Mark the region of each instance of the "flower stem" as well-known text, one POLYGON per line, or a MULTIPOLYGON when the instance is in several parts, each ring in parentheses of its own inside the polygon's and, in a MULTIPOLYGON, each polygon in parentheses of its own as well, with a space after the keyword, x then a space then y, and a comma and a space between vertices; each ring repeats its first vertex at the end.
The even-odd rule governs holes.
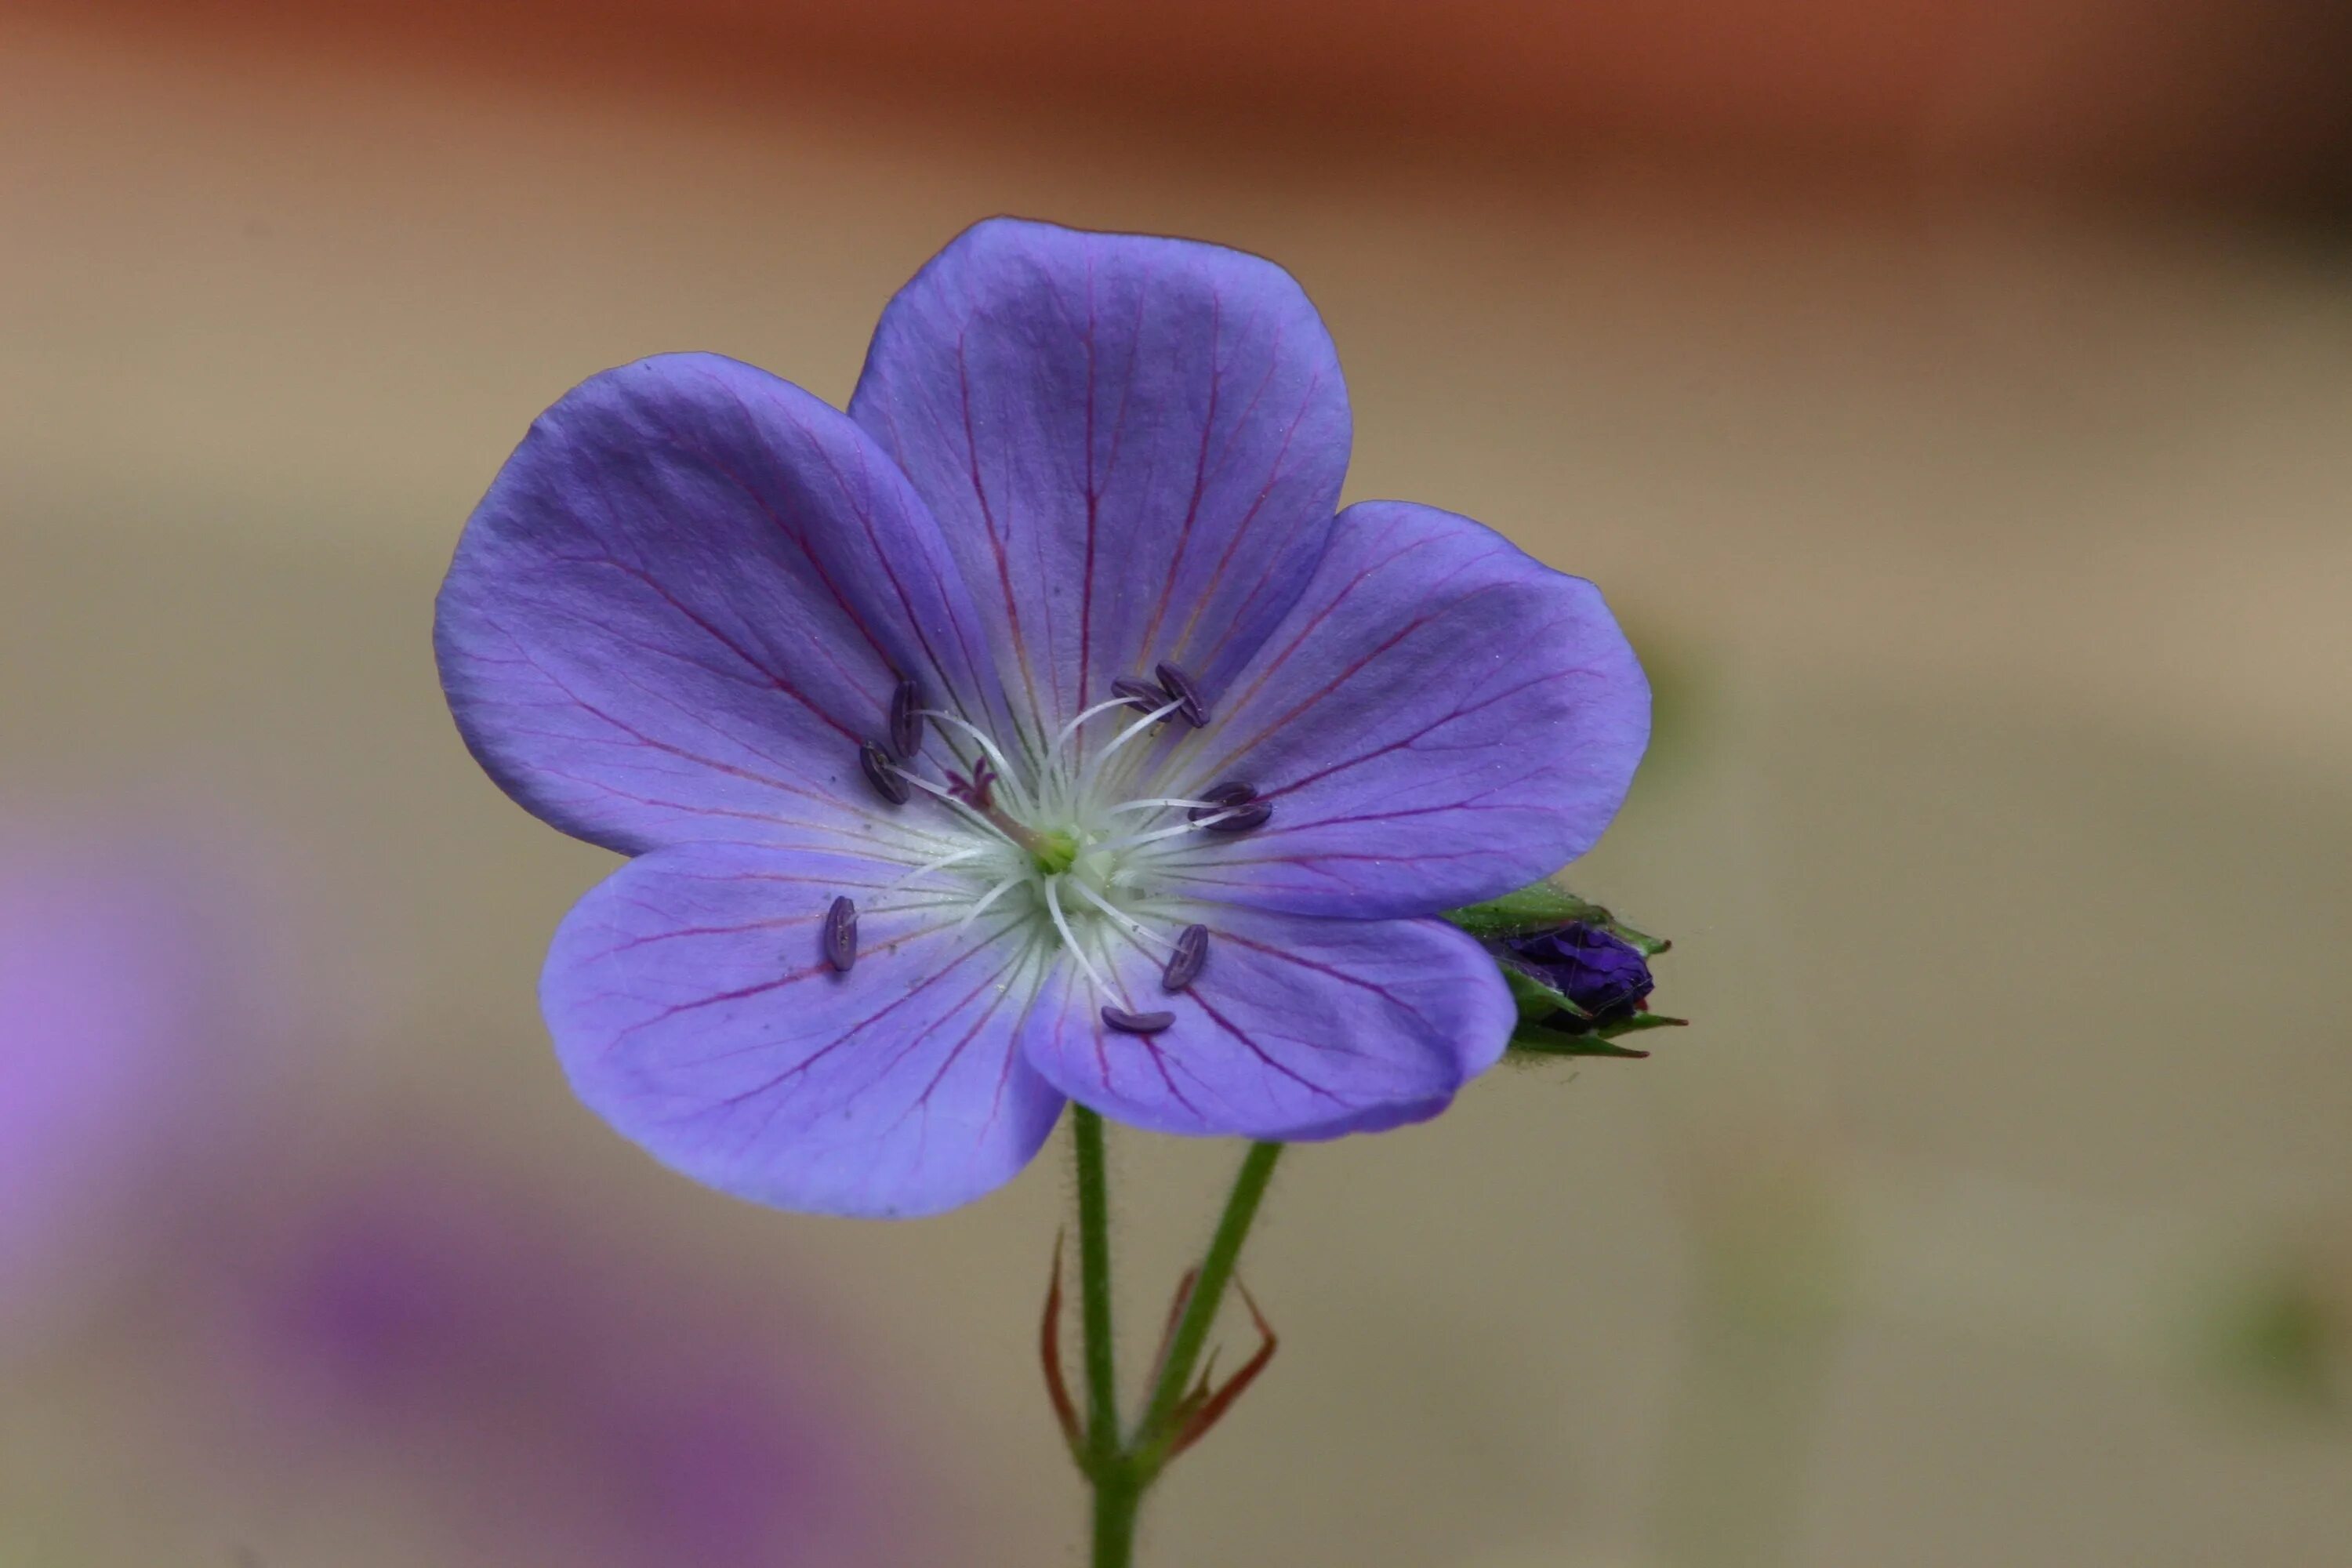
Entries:
POLYGON ((1087 1410, 1081 1466, 1093 1493, 1092 1568, 1131 1568, 1141 1499, 1165 1464, 1177 1436, 1175 1419, 1283 1146, 1277 1142, 1254 1142, 1245 1157, 1173 1331, 1144 1415, 1130 1444, 1122 1434, 1118 1418, 1113 1348, 1111 1266, 1108 1233, 1108 1184, 1103 1122, 1097 1114, 1076 1104, 1071 1107, 1079 1215, 1081 1297, 1087 1410))
POLYGON ((1244 1160, 1170 1342, 1168 1352, 1137 1433, 1133 1452, 1145 1467, 1146 1483, 1158 1468, 1176 1435, 1172 1419, 1186 1393, 1284 1145, 1277 1142, 1253 1142, 1244 1160))
POLYGON ((1130 1464, 1122 1459, 1114 1466, 1117 1473, 1100 1472, 1093 1479, 1095 1487, 1091 1568, 1133 1568, 1137 1521, 1145 1484, 1130 1464))
POLYGON ((1087 1405, 1085 1447, 1091 1468, 1099 1472, 1120 1448, 1113 1337, 1111 1268, 1108 1232, 1108 1186, 1103 1123, 1097 1112, 1072 1104, 1079 1224, 1082 1318, 1087 1405))

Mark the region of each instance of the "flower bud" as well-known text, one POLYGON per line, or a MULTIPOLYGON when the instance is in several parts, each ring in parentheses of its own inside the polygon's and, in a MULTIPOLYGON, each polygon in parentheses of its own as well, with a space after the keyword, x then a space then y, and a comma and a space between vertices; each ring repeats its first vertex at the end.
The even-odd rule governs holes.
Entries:
POLYGON ((1643 1010, 1642 1005, 1654 985, 1647 962, 1639 949, 1601 927, 1576 921, 1553 929, 1502 939, 1497 960, 1543 983, 1572 1004, 1572 1016, 1587 1029, 1628 1019, 1643 1010))
POLYGON ((1648 961, 1671 945, 1618 922, 1611 912, 1546 879, 1494 900, 1452 911, 1444 917, 1486 944, 1518 1005, 1520 1024, 1509 1045, 1514 1051, 1548 1055, 1644 1057, 1649 1053, 1611 1044, 1615 1036, 1685 1022, 1647 1012, 1646 1000, 1654 985, 1648 961))

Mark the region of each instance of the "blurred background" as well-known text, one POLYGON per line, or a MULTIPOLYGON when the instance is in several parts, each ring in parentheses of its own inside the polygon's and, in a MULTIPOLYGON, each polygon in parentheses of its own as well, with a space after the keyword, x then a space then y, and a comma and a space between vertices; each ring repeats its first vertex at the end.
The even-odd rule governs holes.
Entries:
MULTIPOLYGON (((1340 344, 1357 417, 1350 497, 1403 495, 1471 513, 1609 591, 1658 683, 1659 740, 1628 810, 1573 881, 1675 945, 1655 1003, 1697 1021, 1645 1060, 1496 1071, 1427 1127, 1305 1151, 1287 1163, 1244 1270, 1284 1338, 1273 1370, 1155 1495, 1145 1559, 1158 1564, 1646 1568, 2352 1563, 2352 11, 2322 0, 1687 0, 1614 8, 1521 0, 1230 0, 1126 8, 1062 0, 524 0, 15 5, 0 13, 0 1565, 679 1568, 1076 1563, 1080 1501, 1039 1384, 1034 1327, 1068 1184, 1058 1146, 1009 1190, 950 1217, 892 1226, 758 1212, 663 1173, 568 1098, 531 994, 546 936, 610 858, 536 826, 475 771, 446 720, 428 651, 431 599, 464 517, 533 414, 588 373, 662 349, 721 350, 844 400, 884 300, 956 230, 994 211, 1216 239, 1277 258, 1306 283, 1340 344)), ((1127 1321, 1149 1321, 1203 1236, 1234 1149, 1117 1138, 1127 1321)))

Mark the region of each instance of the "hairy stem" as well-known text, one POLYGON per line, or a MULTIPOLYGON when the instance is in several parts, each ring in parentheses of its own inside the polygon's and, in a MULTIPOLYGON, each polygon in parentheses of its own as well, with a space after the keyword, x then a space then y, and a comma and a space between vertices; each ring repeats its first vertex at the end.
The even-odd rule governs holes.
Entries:
POLYGON ((1111 1266, 1108 1232, 1108 1186, 1103 1123, 1098 1114, 1075 1103, 1072 1107, 1079 1225, 1082 1319, 1087 1398, 1086 1451, 1092 1466, 1098 1470, 1118 1454, 1121 1445, 1118 1410, 1113 1333, 1111 1266))
POLYGON ((1122 1457, 1111 1471, 1101 1472, 1095 1479, 1091 1568, 1132 1568, 1139 1507, 1146 1484, 1130 1463, 1122 1457))
POLYGON ((1170 1342, 1168 1353, 1137 1432, 1134 1451, 1150 1469, 1155 1469, 1176 1436, 1172 1419, 1192 1379, 1284 1145, 1276 1142, 1253 1142, 1242 1164, 1170 1342))
POLYGON ((1126 1441, 1118 1423, 1112 1322, 1108 1174, 1103 1122, 1097 1113, 1072 1105, 1078 1199, 1082 1311, 1087 1409, 1082 1467, 1093 1493, 1092 1568, 1133 1568, 1136 1531, 1142 1498, 1164 1464, 1176 1436, 1174 1417, 1196 1367, 1283 1145, 1255 1142, 1245 1157, 1169 1343, 1168 1352, 1132 1442, 1126 1441))

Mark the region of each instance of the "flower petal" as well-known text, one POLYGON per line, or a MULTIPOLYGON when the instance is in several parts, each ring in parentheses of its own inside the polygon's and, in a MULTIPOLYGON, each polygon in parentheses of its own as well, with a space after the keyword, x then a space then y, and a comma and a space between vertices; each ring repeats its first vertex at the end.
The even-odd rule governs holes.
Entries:
POLYGON ((713 355, 682 353, 639 362, 583 383, 538 419, 469 521, 440 595, 436 632, 443 682, 458 725, 483 767, 523 805, 563 830, 625 852, 710 837, 786 838, 823 847, 919 846, 858 777, 859 742, 888 735, 888 708, 901 675, 916 679, 930 702, 982 717, 998 699, 983 634, 934 521, 888 458, 844 415, 766 373, 713 355))
POLYGON ((1050 1132, 1063 1100, 1014 1051, 1015 1028, 1034 994, 1037 960, 996 921, 960 927, 961 906, 918 908, 937 895, 887 890, 898 868, 869 860, 710 844, 667 848, 629 862, 583 900, 559 929, 541 981, 541 1004, 573 1089, 594 1110, 669 1167, 731 1194, 784 1208, 858 1216, 908 1216, 947 1210, 992 1190, 1022 1170, 1050 1132), (844 894, 859 901, 859 951, 853 969, 838 973, 822 953, 822 930, 830 901, 844 894))
POLYGON ((929 262, 885 310, 850 411, 898 460, 938 517, 990 624, 1006 685, 1038 717, 1064 720, 1122 676, 1148 678, 1159 660, 1175 661, 1213 695, 1279 620, 1322 552, 1347 463, 1351 423, 1335 352, 1317 313, 1291 277, 1268 261, 1218 247, 1168 238, 1087 233, 1001 217, 972 227, 929 262))
POLYGON ((1197 980, 1173 995, 1160 986, 1162 952, 1122 937, 1095 960, 1124 1012, 1172 1014, 1169 1026, 1148 1036, 1108 1028, 1098 1011, 1106 997, 1066 959, 1048 981, 1022 1032, 1022 1049, 1042 1075, 1067 1096, 1119 1121, 1159 1131, 1306 1140, 1389 1127, 1434 1115, 1465 1082, 1500 1058, 1513 1024, 1514 1007, 1492 959, 1466 934, 1435 921, 1329 921, 1227 906, 1196 906, 1176 919, 1209 926, 1211 956, 1197 980))
POLYGON ((1171 861, 1196 894, 1297 912, 1369 917, 1427 914, 1498 895, 1553 871, 1590 849, 1621 805, 1648 739, 1649 691, 1637 659, 1594 585, 1539 564, 1501 536, 1466 518, 1404 502, 1364 502, 1341 513, 1328 554, 1303 596, 1225 696, 1214 727, 1173 758, 1169 794, 1193 794, 1226 780, 1250 783, 1274 808, 1268 826, 1227 838, 1196 835, 1171 861))

